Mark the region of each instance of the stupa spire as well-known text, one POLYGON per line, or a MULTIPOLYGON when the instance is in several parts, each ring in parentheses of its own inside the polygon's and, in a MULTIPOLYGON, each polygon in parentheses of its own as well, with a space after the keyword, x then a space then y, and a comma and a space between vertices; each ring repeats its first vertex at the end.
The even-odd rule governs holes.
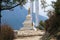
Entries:
POLYGON ((28 10, 28 14, 30 14, 30 7, 28 10))

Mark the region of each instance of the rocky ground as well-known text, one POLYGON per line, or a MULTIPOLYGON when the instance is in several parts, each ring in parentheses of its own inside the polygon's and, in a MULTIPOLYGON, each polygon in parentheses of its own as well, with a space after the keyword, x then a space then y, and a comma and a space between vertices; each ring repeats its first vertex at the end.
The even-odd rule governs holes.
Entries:
POLYGON ((41 40, 41 37, 44 35, 45 31, 39 30, 36 31, 32 30, 19 30, 16 36, 17 36, 16 39, 13 40, 41 40))

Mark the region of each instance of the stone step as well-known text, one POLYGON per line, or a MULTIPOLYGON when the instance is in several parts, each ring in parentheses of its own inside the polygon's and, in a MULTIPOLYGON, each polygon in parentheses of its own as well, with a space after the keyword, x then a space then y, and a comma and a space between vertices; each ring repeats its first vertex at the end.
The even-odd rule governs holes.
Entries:
POLYGON ((15 39, 13 40, 40 40, 42 36, 36 36, 32 37, 27 37, 23 38, 23 37, 15 39))
POLYGON ((18 30, 17 33, 16 39, 13 40, 41 40, 42 37, 45 33, 45 31, 41 30, 33 31, 35 30, 18 30))
POLYGON ((36 31, 32 30, 21 30, 19 31, 18 31, 17 35, 21 37, 24 36, 41 36, 45 34, 45 32, 40 30, 36 31))

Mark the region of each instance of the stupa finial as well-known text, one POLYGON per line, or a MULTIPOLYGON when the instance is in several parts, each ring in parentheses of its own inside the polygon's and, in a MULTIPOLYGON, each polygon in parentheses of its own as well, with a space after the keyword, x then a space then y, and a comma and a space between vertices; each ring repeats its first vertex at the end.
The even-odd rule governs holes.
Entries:
POLYGON ((30 14, 30 7, 28 10, 28 14, 30 14))

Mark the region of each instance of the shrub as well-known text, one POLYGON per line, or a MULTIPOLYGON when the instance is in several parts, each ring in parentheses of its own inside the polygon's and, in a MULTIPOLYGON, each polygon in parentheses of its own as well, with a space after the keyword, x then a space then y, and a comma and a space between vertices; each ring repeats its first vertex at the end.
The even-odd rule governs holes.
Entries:
POLYGON ((1 32, 0 36, 1 34, 0 39, 3 40, 13 40, 14 36, 14 32, 12 28, 10 26, 6 25, 1 25, 1 32))

